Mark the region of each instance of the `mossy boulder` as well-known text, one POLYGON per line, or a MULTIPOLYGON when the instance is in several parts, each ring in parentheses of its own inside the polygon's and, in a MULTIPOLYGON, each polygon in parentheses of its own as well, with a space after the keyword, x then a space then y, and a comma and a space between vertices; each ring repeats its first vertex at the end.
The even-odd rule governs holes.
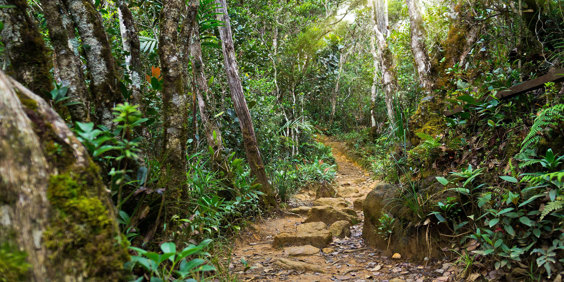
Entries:
POLYGON ((371 246, 386 247, 385 239, 380 236, 377 232, 380 218, 385 211, 386 204, 388 205, 398 189, 397 187, 389 184, 378 184, 366 197, 363 204, 364 222, 363 227, 362 236, 366 244, 371 246))
POLYGON ((12 271, 9 277, 19 277, 24 270, 13 272, 14 268, 7 263, 16 261, 21 266, 29 265, 25 279, 8 279, 12 281, 22 280, 41 281, 118 281, 124 279, 123 264, 128 260, 127 245, 119 231, 115 217, 116 212, 100 175, 99 168, 93 163, 86 150, 69 129, 64 121, 44 100, 4 74, 0 71, 0 114, 2 118, 0 125, 0 186, 0 239, 9 230, 13 235, 9 245, 2 245, 0 257, 0 272, 12 271))

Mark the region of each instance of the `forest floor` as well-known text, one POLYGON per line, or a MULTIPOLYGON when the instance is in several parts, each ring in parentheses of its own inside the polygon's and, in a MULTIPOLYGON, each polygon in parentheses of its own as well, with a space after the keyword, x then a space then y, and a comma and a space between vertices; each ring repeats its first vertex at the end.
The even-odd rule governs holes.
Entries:
MULTIPOLYGON (((364 245, 362 237, 363 216, 362 209, 355 205, 360 222, 350 227, 351 234, 343 238, 335 238, 325 247, 302 246, 299 239, 285 243, 285 248, 272 247, 280 233, 296 235, 307 216, 304 212, 298 215, 298 211, 306 211, 313 206, 316 199, 315 191, 301 191, 290 201, 289 206, 282 214, 271 218, 262 219, 246 228, 236 240, 231 259, 230 273, 235 274, 240 281, 391 281, 395 282, 406 281, 453 281, 455 267, 452 263, 436 262, 425 265, 414 263, 402 258, 393 259, 390 252, 374 249, 364 245)), ((325 144, 332 147, 338 168, 335 184, 337 192, 335 203, 345 201, 352 207, 356 200, 357 205, 378 183, 370 178, 369 174, 347 156, 344 144, 324 139, 325 144)), ((316 238, 310 244, 318 243, 316 238)))

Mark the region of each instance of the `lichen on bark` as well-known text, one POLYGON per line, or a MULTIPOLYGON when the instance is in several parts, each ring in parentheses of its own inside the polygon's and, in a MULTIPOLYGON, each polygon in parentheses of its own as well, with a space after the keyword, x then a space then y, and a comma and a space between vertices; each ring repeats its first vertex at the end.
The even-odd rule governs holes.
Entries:
POLYGON ((49 99, 49 93, 52 88, 52 78, 50 72, 52 67, 52 63, 49 57, 49 53, 33 19, 28 14, 28 6, 26 0, 0 0, 0 5, 16 6, 13 8, 4 8, 0 9, 0 19, 4 25, 0 34, 6 49, 6 55, 10 62, 10 66, 8 72, 24 85, 45 99, 49 99))
POLYGON ((123 102, 123 97, 119 91, 116 67, 109 42, 103 24, 102 19, 91 0, 63 0, 79 33, 84 49, 88 70, 88 74, 91 81, 91 89, 97 121, 112 129, 112 108, 118 103, 123 102))
POLYGON ((85 149, 68 128, 63 120, 49 106, 46 102, 12 79, 0 72, 0 114, 3 118, 0 128, 0 216, 0 229, 11 228, 15 234, 15 242, 21 251, 25 251, 30 265, 29 281, 43 281, 120 280, 123 276, 123 264, 128 258, 126 246, 115 238, 121 238, 115 217, 115 212, 99 173, 99 168, 93 163, 85 149))

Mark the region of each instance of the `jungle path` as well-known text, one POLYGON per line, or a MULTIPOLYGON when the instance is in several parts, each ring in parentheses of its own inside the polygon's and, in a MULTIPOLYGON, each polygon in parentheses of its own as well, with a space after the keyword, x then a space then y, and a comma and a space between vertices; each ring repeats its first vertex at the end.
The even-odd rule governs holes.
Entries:
POLYGON ((309 209, 318 204, 315 191, 307 190, 299 192, 290 202, 285 215, 261 220, 245 229, 235 243, 231 257, 230 272, 237 275, 240 281, 414 281, 449 281, 451 264, 421 265, 415 264, 403 259, 392 259, 390 252, 371 248, 364 245, 362 237, 363 216, 360 202, 378 183, 371 179, 368 173, 348 157, 343 143, 333 141, 323 138, 323 142, 332 148, 338 168, 335 184, 337 195, 333 198, 324 198, 320 200, 332 206, 349 205, 348 213, 355 209, 359 221, 353 221, 354 225, 350 226, 350 234, 343 238, 333 237, 329 244, 324 247, 321 239, 327 232, 329 225, 323 230, 317 230, 316 224, 323 228, 323 223, 315 222, 306 224, 309 209), (310 237, 304 239, 299 237, 305 226, 310 237), (308 243, 318 247, 303 246, 308 243), (320 234, 310 235, 316 232, 320 234))

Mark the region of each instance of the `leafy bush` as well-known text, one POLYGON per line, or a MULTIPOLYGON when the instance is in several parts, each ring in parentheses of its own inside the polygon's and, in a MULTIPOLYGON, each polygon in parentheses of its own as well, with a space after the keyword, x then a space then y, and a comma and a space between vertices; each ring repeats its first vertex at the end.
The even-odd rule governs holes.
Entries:
POLYGON ((233 153, 228 157, 226 171, 230 172, 230 178, 208 168, 210 159, 206 154, 198 153, 188 157, 188 182, 190 203, 187 207, 188 212, 184 215, 180 214, 174 215, 172 220, 182 226, 182 233, 179 237, 198 238, 207 238, 220 235, 239 230, 244 219, 260 213, 259 199, 261 194, 250 176, 250 171, 245 165, 242 159, 235 158, 233 153))
POLYGON ((171 242, 162 243, 160 246, 162 253, 151 252, 137 247, 129 247, 138 255, 131 256, 131 260, 125 264, 125 268, 131 271, 140 270, 143 274, 136 278, 135 281, 143 281, 144 277, 153 282, 164 281, 200 281, 204 273, 217 270, 214 266, 208 264, 204 258, 211 256, 203 250, 212 242, 211 238, 203 241, 198 245, 191 244, 181 250, 177 250, 175 243, 171 242))

